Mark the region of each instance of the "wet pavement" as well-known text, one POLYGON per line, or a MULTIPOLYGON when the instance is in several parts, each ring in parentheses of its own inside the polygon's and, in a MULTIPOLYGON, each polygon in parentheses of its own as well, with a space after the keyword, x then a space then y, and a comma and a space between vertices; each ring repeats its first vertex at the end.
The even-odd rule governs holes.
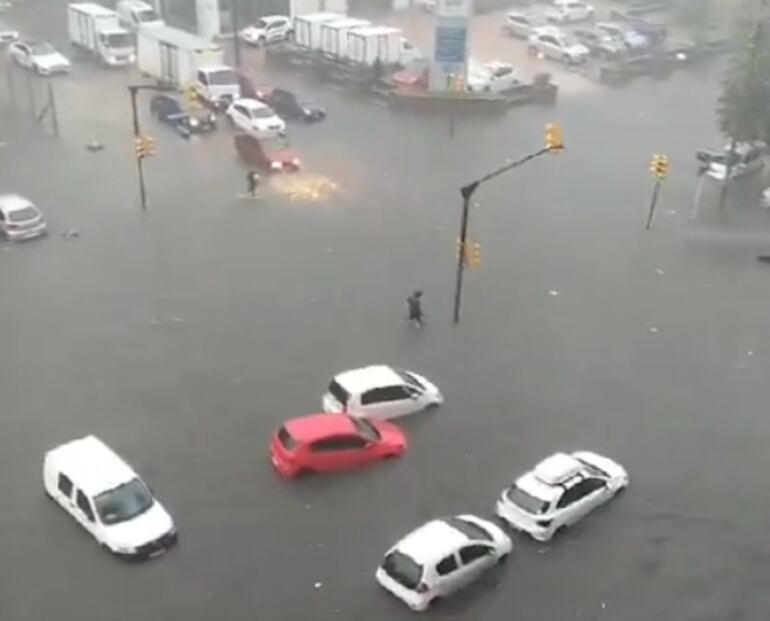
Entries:
POLYGON ((691 221, 696 149, 720 144, 712 121, 717 69, 562 98, 555 109, 521 108, 499 118, 457 120, 451 136, 448 119, 410 116, 289 76, 267 76, 310 94, 330 112, 323 125, 290 127, 291 140, 311 173, 339 184, 330 198, 294 201, 275 183, 260 201, 241 200, 245 172, 234 155, 229 128, 188 142, 142 115, 158 143, 158 155, 146 163, 151 207, 143 214, 138 206, 125 74, 78 62, 71 76, 55 80, 62 138, 54 140, 33 126, 23 108, 9 113, 7 91, 0 94, 0 187, 32 197, 50 219, 51 236, 38 242, 0 246, 0 319, 4 354, 0 358, 0 539, 0 618, 8 621, 273 619, 370 621, 411 618, 412 614, 377 586, 372 574, 384 551, 402 534, 435 515, 469 511, 490 514, 499 490, 541 457, 556 450, 583 447, 607 454, 625 465, 633 477, 629 492, 547 546, 517 536, 510 563, 427 616, 454 619, 662 619, 766 621, 770 602, 762 583, 770 560, 765 550, 768 454, 768 268, 754 259, 770 242, 765 214, 752 206, 759 179, 737 190, 724 218, 714 207, 717 188, 707 186, 696 219, 691 221), (405 458, 353 474, 283 482, 269 468, 266 445, 282 419, 317 410, 327 380, 338 370, 375 362, 404 365, 438 382, 448 402, 436 412, 402 421, 412 444, 405 458), (41 471, 44 450, 85 433, 96 433, 136 466, 176 518, 182 532, 178 548, 147 564, 127 565, 112 559, 42 494, 41 471), (460 184, 541 146, 545 122, 562 123, 568 151, 540 159, 478 189, 469 236, 482 245, 482 268, 468 272, 461 325, 450 325, 460 184), (652 153, 667 152, 672 162, 652 231, 643 230, 652 183, 646 166, 652 153), (426 290, 427 328, 415 333, 401 323, 405 296, 417 286, 426 290), (98 154, 83 148, 92 133, 106 145, 98 154), (76 227, 79 238, 60 235, 76 227))

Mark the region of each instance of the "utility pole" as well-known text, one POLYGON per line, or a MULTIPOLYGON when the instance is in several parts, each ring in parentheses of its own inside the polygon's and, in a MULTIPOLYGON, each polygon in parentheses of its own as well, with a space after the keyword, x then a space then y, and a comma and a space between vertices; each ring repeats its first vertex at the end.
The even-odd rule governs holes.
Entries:
POLYGON ((506 172, 522 165, 547 153, 557 154, 563 152, 564 148, 561 129, 555 124, 551 123, 546 126, 546 146, 520 159, 510 163, 480 178, 461 187, 462 205, 460 229, 458 240, 458 253, 456 271, 453 317, 454 324, 459 324, 464 275, 464 271, 470 255, 473 250, 478 254, 478 244, 473 248, 468 247, 469 212, 471 199, 480 185, 506 172))
POLYGON ((233 47, 235 68, 240 70, 241 64, 241 55, 239 31, 240 31, 239 25, 238 0, 230 0, 231 26, 233 33, 233 47))

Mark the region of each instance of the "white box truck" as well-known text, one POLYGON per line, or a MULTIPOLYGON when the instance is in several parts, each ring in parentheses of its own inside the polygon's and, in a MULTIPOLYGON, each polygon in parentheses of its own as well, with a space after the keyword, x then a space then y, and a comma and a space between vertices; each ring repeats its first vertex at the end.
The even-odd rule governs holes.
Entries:
POLYGON ((295 42, 298 46, 314 50, 319 50, 321 45, 321 25, 327 23, 344 19, 344 15, 336 13, 315 13, 296 17, 294 18, 294 32, 295 42))
POLYGON ((67 8, 69 37, 72 44, 90 53, 103 63, 109 66, 123 66, 133 63, 136 58, 136 50, 132 34, 122 27, 117 13, 98 4, 92 3, 70 3, 67 8))
POLYGON ((223 50, 217 45, 205 39, 171 27, 159 26, 140 29, 137 34, 138 46, 138 66, 141 72, 165 84, 177 87, 193 87, 205 101, 216 107, 221 107, 241 96, 237 73, 223 63, 223 50))
POLYGON ((315 13, 328 12, 341 14, 343 16, 347 14, 348 10, 347 0, 288 0, 287 10, 290 17, 295 17, 315 13))
POLYGON ((347 51, 348 34, 353 30, 372 25, 368 20, 353 18, 346 18, 335 21, 322 23, 320 29, 320 49, 324 54, 333 58, 346 59, 347 51))
POLYGON ((371 66, 378 60, 384 65, 406 65, 421 58, 421 53, 408 40, 404 38, 401 29, 383 26, 370 26, 352 30, 348 33, 347 50, 347 58, 351 61, 371 66))

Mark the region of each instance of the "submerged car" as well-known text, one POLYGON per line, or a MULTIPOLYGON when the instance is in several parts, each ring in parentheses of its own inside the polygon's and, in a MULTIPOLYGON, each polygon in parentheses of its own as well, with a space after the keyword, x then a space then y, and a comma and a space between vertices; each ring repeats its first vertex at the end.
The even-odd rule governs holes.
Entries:
POLYGON ((250 133, 241 133, 234 136, 234 142, 235 148, 241 159, 250 166, 268 173, 293 172, 298 171, 301 167, 301 161, 295 152, 291 150, 285 139, 281 137, 270 137, 260 138, 250 133))
POLYGON ((379 461, 400 456, 407 449, 407 441, 402 431, 391 423, 354 417, 344 414, 334 414, 322 413, 291 419, 285 422, 274 435, 271 444, 271 461, 278 472, 287 477, 294 477, 300 474, 314 472, 332 472, 357 468, 379 461))
POLYGON ((21 196, 14 194, 0 195, 0 237, 10 241, 19 241, 32 239, 45 235, 47 231, 47 226, 42 214, 32 202, 21 196))
POLYGON ((543 460, 532 470, 519 477, 514 484, 503 491, 496 505, 496 514, 511 527, 526 532, 538 541, 548 541, 558 532, 573 524, 599 506, 612 498, 629 484, 629 476, 624 468, 610 459, 588 451, 569 453, 557 453, 543 460))
POLYGON ((323 120, 326 116, 326 112, 324 108, 306 100, 302 100, 293 93, 284 89, 276 88, 266 92, 261 92, 261 100, 271 108, 283 119, 301 120, 311 122, 323 120))
POLYGON ((55 49, 51 44, 44 42, 15 41, 8 46, 10 56, 14 62, 43 76, 47 76, 57 73, 68 73, 71 69, 70 61, 55 49))
POLYGON ((484 63, 485 64, 470 63, 467 82, 467 91, 474 93, 491 93, 496 94, 503 93, 510 90, 521 83, 517 73, 513 66, 507 63, 499 61, 484 63))
POLYGON ((253 133, 259 137, 283 136, 286 131, 285 122, 276 114, 274 110, 264 103, 255 99, 242 98, 233 102, 227 109, 226 113, 233 125, 244 131, 253 133))
POLYGON ((597 28, 579 28, 573 30, 572 33, 576 40, 587 47, 592 55, 606 59, 613 59, 623 55, 627 51, 627 47, 622 40, 607 33, 597 28))
POLYGON ((381 586, 400 599, 414 611, 425 611, 434 601, 449 595, 478 578, 488 569, 507 557, 512 552, 513 544, 507 534, 496 524, 473 515, 463 514, 432 520, 407 535, 390 549, 376 572, 376 579, 381 586))
POLYGON ((573 65, 586 62, 590 54, 589 50, 585 45, 581 44, 571 35, 556 27, 546 26, 535 30, 528 40, 528 50, 531 55, 539 55, 560 61, 567 65, 573 65))
POLYGON ((323 409, 327 412, 344 412, 354 416, 365 416, 377 419, 387 419, 407 415, 435 407, 443 403, 443 396, 437 387, 424 377, 413 372, 384 365, 373 365, 340 373, 333 378, 323 398, 323 409))
POLYGON ((186 111, 178 99, 172 96, 160 93, 152 98, 150 104, 150 113, 160 121, 170 125, 185 136, 196 133, 201 133, 216 129, 217 118, 215 114, 209 110, 205 109, 186 111))

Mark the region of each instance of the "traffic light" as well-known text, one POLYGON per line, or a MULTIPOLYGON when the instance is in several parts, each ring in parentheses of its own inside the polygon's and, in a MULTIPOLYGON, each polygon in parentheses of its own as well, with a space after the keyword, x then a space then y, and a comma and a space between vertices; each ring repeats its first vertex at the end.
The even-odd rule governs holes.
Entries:
POLYGON ((136 157, 140 159, 154 155, 156 152, 156 146, 154 138, 150 136, 140 136, 135 138, 134 142, 135 146, 136 157))
POLYGON ((663 180, 667 175, 669 167, 669 158, 664 154, 655 154, 652 159, 649 170, 659 180, 663 180))
POLYGON ((564 150, 564 145, 561 128, 556 123, 550 123, 546 125, 545 142, 546 149, 553 154, 558 154, 564 150))
POLYGON ((474 243, 466 240, 464 252, 462 242, 458 238, 457 243, 457 255, 458 257, 462 256, 464 265, 469 268, 475 268, 481 266, 481 247, 479 243, 474 243))
POLYGON ((200 106, 200 97, 193 84, 189 84, 185 89, 185 98, 191 108, 196 108, 200 106))

